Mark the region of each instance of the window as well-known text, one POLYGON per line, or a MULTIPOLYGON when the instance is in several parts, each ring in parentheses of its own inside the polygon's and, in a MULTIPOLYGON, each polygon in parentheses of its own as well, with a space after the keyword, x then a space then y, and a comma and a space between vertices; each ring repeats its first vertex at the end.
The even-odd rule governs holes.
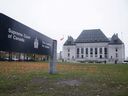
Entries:
POLYGON ((93 48, 90 48, 90 57, 93 57, 93 48))
POLYGON ((104 48, 104 53, 107 54, 107 48, 104 48))
POLYGON ((95 54, 97 54, 97 48, 95 48, 95 54))
POLYGON ((88 48, 86 48, 86 54, 88 54, 88 48))
POLYGON ((101 55, 102 53, 102 48, 99 49, 100 53, 101 55))
POLYGON ((100 55, 100 59, 102 59, 102 55, 100 55))
POLYGON ((115 51, 117 52, 118 50, 116 47, 115 51))
POLYGON ((68 53, 68 57, 70 57, 70 53, 68 53))
POLYGON ((118 55, 116 52, 116 57, 117 59, 118 55))
POLYGON ((93 48, 90 48, 90 54, 93 54, 93 48))
POLYGON ((68 52, 70 52, 70 49, 68 49, 68 52))
POLYGON ((88 48, 85 49, 86 53, 86 57, 88 57, 88 48))
POLYGON ((77 48, 77 54, 79 54, 79 48, 77 48))
POLYGON ((82 54, 81 56, 82 60, 84 57, 82 54))
POLYGON ((84 54, 84 48, 81 48, 81 54, 84 54))

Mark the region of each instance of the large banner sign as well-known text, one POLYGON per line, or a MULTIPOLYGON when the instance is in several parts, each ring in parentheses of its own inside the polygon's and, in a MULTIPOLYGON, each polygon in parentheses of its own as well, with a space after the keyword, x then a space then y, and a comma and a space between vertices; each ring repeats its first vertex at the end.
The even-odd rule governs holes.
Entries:
POLYGON ((52 39, 32 29, 20 23, 9 17, 5 16, 5 15, 0 13, 0 51, 16 52, 29 53, 33 53, 46 55, 50 55, 51 50, 53 41, 52 39))

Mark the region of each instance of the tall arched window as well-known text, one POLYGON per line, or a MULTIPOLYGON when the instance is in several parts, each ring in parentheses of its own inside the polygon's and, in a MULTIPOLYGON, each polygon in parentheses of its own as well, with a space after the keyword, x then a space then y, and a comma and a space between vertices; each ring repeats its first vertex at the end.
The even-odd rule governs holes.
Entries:
POLYGON ((80 51, 78 47, 77 49, 77 54, 79 54, 79 50, 80 51))
POLYGON ((81 54, 84 54, 84 48, 81 48, 81 54))
POLYGON ((90 56, 93 57, 93 48, 90 48, 90 56))
POLYGON ((86 48, 86 57, 88 57, 88 48, 86 48))
POLYGON ((101 55, 102 53, 102 48, 99 49, 100 53, 101 55))

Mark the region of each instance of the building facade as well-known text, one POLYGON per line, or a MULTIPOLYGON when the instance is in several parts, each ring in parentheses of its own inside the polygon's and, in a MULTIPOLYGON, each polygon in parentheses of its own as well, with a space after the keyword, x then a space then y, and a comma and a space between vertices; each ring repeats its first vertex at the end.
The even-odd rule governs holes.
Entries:
POLYGON ((124 49, 125 51, 124 43, 119 39, 118 34, 114 34, 111 38, 107 38, 104 34, 100 29, 93 29, 91 30, 83 30, 81 34, 80 34, 76 40, 69 36, 66 42, 64 43, 63 48, 63 56, 62 56, 64 61, 79 61, 92 62, 93 61, 97 62, 114 63, 121 63, 123 62, 125 58, 125 54, 124 49))

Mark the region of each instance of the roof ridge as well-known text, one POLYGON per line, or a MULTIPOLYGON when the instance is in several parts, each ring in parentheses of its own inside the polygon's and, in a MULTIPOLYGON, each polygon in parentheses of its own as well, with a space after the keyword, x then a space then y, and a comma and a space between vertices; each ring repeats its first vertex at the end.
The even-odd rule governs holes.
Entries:
POLYGON ((85 29, 82 31, 86 30, 84 31, 89 30, 101 30, 99 29, 85 29))

